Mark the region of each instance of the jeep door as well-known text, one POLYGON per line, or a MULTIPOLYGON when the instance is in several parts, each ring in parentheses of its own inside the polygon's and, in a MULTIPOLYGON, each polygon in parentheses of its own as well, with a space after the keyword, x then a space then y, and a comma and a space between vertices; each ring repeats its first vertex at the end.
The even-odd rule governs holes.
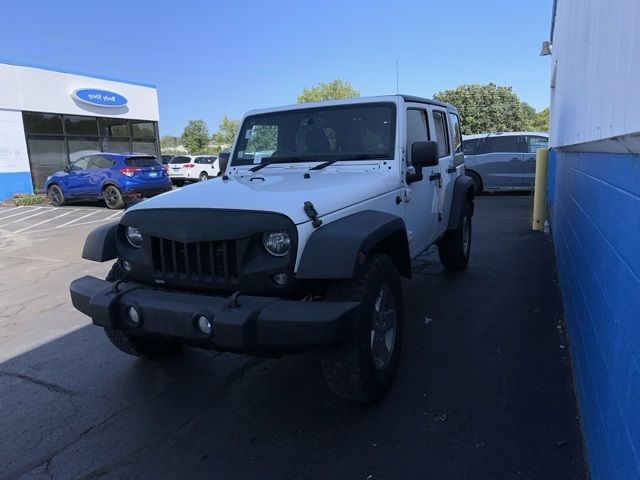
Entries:
MULTIPOLYGON (((440 201, 436 192, 435 183, 429 179, 434 167, 423 168, 423 179, 406 185, 404 193, 405 220, 409 242, 410 253, 412 257, 424 250, 433 241, 433 232, 439 210, 440 201)), ((418 104, 408 104, 405 114, 406 116, 405 157, 406 165, 409 171, 413 170, 411 146, 414 142, 431 140, 429 128, 428 113, 426 105, 418 104)))
POLYGON ((483 142, 478 144, 478 151, 475 156, 475 165, 473 168, 481 175, 484 188, 521 188, 523 184, 523 168, 524 154, 519 140, 520 136, 516 135, 503 134, 499 135, 486 137, 483 142))
POLYGON ((430 106, 432 124, 431 130, 433 139, 438 145, 439 167, 433 172, 440 176, 434 181, 435 193, 438 199, 438 212, 434 226, 432 242, 443 234, 446 229, 449 215, 451 199, 453 195, 453 186, 457 173, 456 166, 464 163, 464 157, 459 120, 457 114, 451 113, 440 107, 430 106))

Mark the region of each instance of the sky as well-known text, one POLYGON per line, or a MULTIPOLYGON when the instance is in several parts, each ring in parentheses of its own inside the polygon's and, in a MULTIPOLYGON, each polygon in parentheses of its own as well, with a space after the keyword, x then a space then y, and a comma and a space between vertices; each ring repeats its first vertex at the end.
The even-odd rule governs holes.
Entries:
POLYGON ((436 92, 463 84, 491 82, 512 87, 517 94, 539 111, 549 105, 550 57, 539 57, 541 45, 549 36, 553 0, 402 0, 379 2, 374 0, 274 1, 162 1, 110 0, 106 2, 21 0, 3 4, 3 27, 0 31, 0 58, 153 84, 158 87, 161 135, 180 135, 189 119, 205 119, 212 134, 224 115, 239 119, 247 110, 294 103, 303 88, 340 78, 349 82, 365 96, 396 93, 396 60, 398 64, 400 93, 430 97, 436 92))

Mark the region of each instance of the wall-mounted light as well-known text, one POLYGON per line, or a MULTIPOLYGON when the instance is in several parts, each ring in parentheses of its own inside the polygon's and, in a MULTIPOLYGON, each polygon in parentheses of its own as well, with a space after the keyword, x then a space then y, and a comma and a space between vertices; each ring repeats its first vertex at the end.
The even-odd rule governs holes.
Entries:
POLYGON ((552 43, 549 41, 544 41, 542 47, 540 54, 540 56, 544 56, 551 55, 552 53, 552 43))

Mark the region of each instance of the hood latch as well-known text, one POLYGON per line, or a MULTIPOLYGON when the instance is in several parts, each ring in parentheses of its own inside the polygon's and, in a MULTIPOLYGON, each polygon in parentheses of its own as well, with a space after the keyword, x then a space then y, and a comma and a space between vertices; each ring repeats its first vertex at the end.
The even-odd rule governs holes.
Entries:
POLYGON ((312 220, 312 224, 315 229, 321 226, 323 222, 318 218, 318 214, 313 204, 309 201, 304 201, 304 210, 307 216, 312 220))

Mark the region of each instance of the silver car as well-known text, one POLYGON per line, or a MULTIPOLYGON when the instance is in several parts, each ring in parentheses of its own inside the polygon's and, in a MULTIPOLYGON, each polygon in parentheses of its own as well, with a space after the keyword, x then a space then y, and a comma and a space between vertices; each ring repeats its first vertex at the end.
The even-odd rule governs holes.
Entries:
POLYGON ((534 187, 535 175, 535 160, 537 148, 548 147, 548 133, 542 132, 507 132, 503 133, 488 133, 463 136, 466 173, 474 179, 476 194, 484 189, 530 189, 534 187))

